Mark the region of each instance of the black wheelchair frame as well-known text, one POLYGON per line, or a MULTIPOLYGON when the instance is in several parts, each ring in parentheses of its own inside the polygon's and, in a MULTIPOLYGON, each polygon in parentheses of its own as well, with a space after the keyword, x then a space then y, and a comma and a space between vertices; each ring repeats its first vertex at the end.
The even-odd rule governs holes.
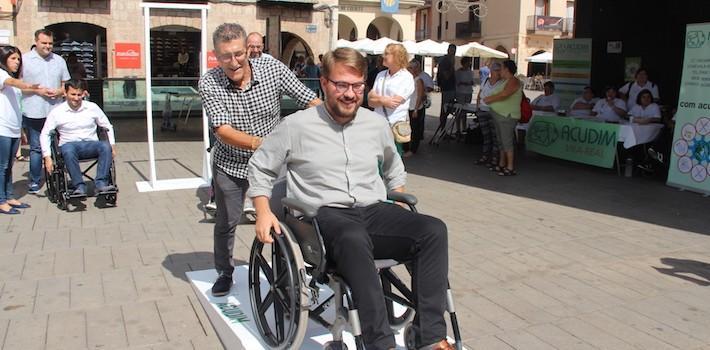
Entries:
MULTIPOLYGON (((50 134, 51 144, 51 155, 54 167, 52 171, 45 170, 45 174, 47 190, 47 196, 50 202, 57 204, 57 207, 62 210, 69 210, 69 205, 72 201, 84 199, 86 196, 76 196, 71 194, 70 188, 70 184, 61 152, 59 148, 59 134, 55 131, 50 134)), ((109 172, 109 184, 114 186, 117 190, 105 192, 97 192, 97 198, 102 198, 107 206, 116 206, 118 189, 116 182, 115 162, 113 160, 109 172)), ((87 173, 98 164, 98 158, 79 159, 80 163, 92 162, 86 169, 82 170, 82 176, 92 181, 95 179, 87 173)), ((107 129, 99 127, 97 131, 99 138, 102 142, 108 142, 107 129)))
MULTIPOLYGON (((249 261, 249 288, 251 305, 260 335, 271 349, 298 349, 304 338, 309 318, 330 330, 333 340, 326 344, 325 350, 347 349, 342 333, 348 325, 355 339, 356 349, 364 350, 358 312, 354 304, 350 288, 328 263, 324 244, 320 234, 316 217, 317 210, 292 198, 283 198, 284 216, 280 224, 282 235, 272 234, 274 241, 270 248, 270 263, 264 253, 269 247, 257 239, 253 241, 249 261), (319 301, 319 285, 328 285, 334 293, 323 301, 319 301), (335 320, 327 321, 323 315, 333 303, 335 307, 335 320), (272 309, 272 321, 267 312, 272 309), (263 286, 262 276, 267 280, 263 286)), ((422 345, 417 343, 417 329, 413 322, 415 309, 413 293, 391 269, 401 264, 407 266, 407 261, 375 260, 383 288, 390 326, 394 330, 403 329, 407 349, 415 349, 422 345), (395 303, 405 307, 405 311, 395 315, 395 303)), ((447 292, 447 308, 450 318, 456 349, 463 349, 450 286, 447 292)), ((416 212, 417 197, 405 193, 391 192, 387 199, 407 204, 410 210, 416 212)))

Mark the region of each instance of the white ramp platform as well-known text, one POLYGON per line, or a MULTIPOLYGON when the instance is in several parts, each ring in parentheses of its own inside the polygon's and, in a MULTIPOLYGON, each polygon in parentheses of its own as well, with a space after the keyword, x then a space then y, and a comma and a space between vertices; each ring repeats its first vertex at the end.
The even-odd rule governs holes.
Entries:
MULTIPOLYGON (((217 277, 215 269, 187 272, 186 274, 196 292, 198 298, 224 346, 229 350, 245 349, 252 350, 270 348, 262 342, 253 316, 248 289, 248 266, 242 265, 235 267, 233 278, 235 283, 229 295, 221 297, 212 296, 210 290, 217 277)), ((321 350, 326 342, 332 339, 329 330, 310 320, 303 344, 300 349, 307 350, 321 350)), ((349 349, 356 349, 353 337, 349 332, 345 332, 343 338, 349 349)), ((402 332, 395 335, 398 349, 405 349, 402 332)), ((325 286, 320 292, 321 301, 333 294, 325 286)), ((332 308, 330 312, 326 312, 325 319, 333 320, 332 308)))

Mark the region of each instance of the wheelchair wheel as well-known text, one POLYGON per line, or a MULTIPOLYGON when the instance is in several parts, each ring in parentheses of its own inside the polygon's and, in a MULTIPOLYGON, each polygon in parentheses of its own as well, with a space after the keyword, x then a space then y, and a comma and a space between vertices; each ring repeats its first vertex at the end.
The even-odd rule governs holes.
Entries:
POLYGON ((52 172, 49 172, 45 170, 45 174, 47 193, 47 197, 51 203, 57 203, 58 201, 58 190, 55 184, 54 176, 53 176, 52 172))
POLYGON ((305 275, 305 266, 299 247, 290 232, 285 226, 281 225, 282 235, 274 235, 274 244, 266 245, 255 239, 252 246, 249 263, 249 285, 251 305, 259 332, 263 340, 270 349, 290 349, 299 348, 305 335, 308 319, 308 294, 305 290, 306 286, 305 275))

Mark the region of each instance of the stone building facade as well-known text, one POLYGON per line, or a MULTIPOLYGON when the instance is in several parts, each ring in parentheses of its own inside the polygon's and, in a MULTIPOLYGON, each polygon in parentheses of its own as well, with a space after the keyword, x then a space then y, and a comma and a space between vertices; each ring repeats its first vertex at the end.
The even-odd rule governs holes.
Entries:
MULTIPOLYGON (((97 77, 145 76, 145 50, 143 9, 140 0, 37 0, 21 2, 14 19, 14 23, 0 22, 0 27, 15 27, 8 41, 26 52, 34 42, 33 34, 36 29, 47 27, 55 32, 55 47, 63 42, 93 42, 96 49, 97 77), (139 43, 141 50, 141 68, 116 68, 115 48, 117 43, 139 43)), ((219 24, 227 22, 238 22, 249 32, 258 32, 265 35, 268 52, 288 64, 296 53, 304 53, 316 57, 330 48, 331 34, 326 18, 327 12, 313 10, 313 2, 296 2, 289 4, 264 1, 223 1, 218 2, 196 1, 192 3, 210 4, 207 14, 208 51, 213 49, 211 34, 219 24)), ((196 66, 199 59, 204 59, 207 54, 199 52, 199 38, 196 44, 193 39, 199 36, 201 22, 200 11, 152 9, 151 14, 151 36, 164 37, 168 42, 171 36, 177 45, 189 47, 196 66)), ((177 52, 171 51, 162 64, 172 65, 177 52)), ((161 55, 157 50, 152 55, 161 55)), ((160 48, 155 44, 154 49, 160 48)))

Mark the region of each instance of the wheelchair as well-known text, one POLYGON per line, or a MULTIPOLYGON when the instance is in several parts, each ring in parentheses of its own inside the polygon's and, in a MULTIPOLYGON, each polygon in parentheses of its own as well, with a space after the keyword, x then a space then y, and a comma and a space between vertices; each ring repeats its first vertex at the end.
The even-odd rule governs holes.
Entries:
MULTIPOLYGON (((50 202, 56 204, 59 209, 64 210, 69 210, 69 204, 75 201, 85 199, 86 195, 77 196, 72 194, 73 189, 65 165, 59 146, 59 134, 55 131, 50 134, 51 145, 51 155, 54 166, 54 168, 51 172, 45 169, 45 174, 47 190, 47 196, 50 202)), ((109 172, 108 184, 115 187, 114 191, 100 192, 96 193, 97 200, 101 200, 105 206, 116 206, 118 189, 116 182, 115 162, 112 160, 109 172)), ((81 166, 82 163, 91 163, 82 172, 82 176, 92 181, 95 179, 88 174, 98 163, 98 158, 88 158, 79 160, 81 166)), ((98 128, 97 133, 100 141, 108 142, 107 130, 103 128, 98 128)))
MULTIPOLYGON (((325 350, 348 350, 343 338, 343 331, 349 326, 358 350, 364 349, 358 312, 354 304, 350 288, 328 263, 323 240, 320 234, 316 217, 317 209, 291 198, 284 198, 281 202, 283 206, 283 215, 279 217, 282 235, 273 234, 274 244, 265 244, 255 239, 252 245, 249 260, 249 288, 250 300, 259 333, 269 349, 299 349, 304 339, 309 319, 330 330, 333 340, 325 344, 325 350), (321 285, 328 285, 333 292, 331 296, 321 295, 321 285), (333 306, 335 317, 325 311, 333 306)), ((413 293, 398 277, 392 269, 400 265, 407 266, 408 261, 375 260, 383 289, 390 327, 396 332, 404 328, 404 337, 407 349, 416 349, 423 344, 417 344, 417 328, 413 323, 415 312, 413 293)), ((447 310, 449 314, 455 342, 455 349, 462 350, 463 346, 455 311, 452 294, 450 286, 447 290, 447 310)), ((387 199, 408 204, 410 210, 416 211, 417 199, 413 195, 391 191, 387 199)))

